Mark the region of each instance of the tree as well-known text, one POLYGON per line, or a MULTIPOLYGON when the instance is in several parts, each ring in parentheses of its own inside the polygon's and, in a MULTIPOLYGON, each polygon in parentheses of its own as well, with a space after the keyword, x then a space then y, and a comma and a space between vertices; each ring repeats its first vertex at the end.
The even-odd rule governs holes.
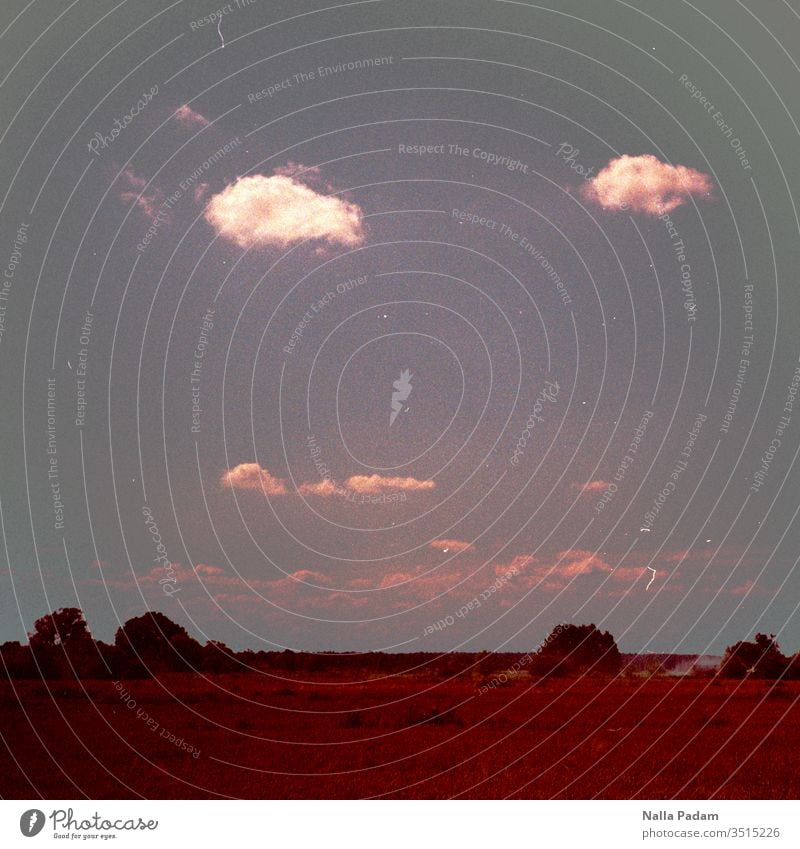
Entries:
POLYGON ((538 651, 532 666, 534 672, 558 676, 585 674, 595 674, 614 675, 619 672, 622 660, 613 636, 608 632, 601 632, 594 624, 586 625, 562 624, 553 629, 538 651))
POLYGON ((86 620, 82 611, 77 608, 62 608, 36 620, 33 631, 29 636, 29 643, 33 649, 77 646, 83 641, 90 641, 91 637, 86 620))
POLYGON ((224 643, 216 640, 209 640, 202 649, 202 666, 204 671, 220 673, 242 671, 245 667, 237 660, 236 653, 224 643))
POLYGON ((192 671, 200 668, 203 650, 199 643, 190 636, 185 629, 160 612, 150 611, 141 616, 130 619, 116 631, 115 644, 118 651, 122 666, 121 672, 134 675, 147 675, 155 672, 192 671))
POLYGON ((30 647, 19 643, 9 641, 0 645, 0 676, 12 679, 36 678, 38 675, 30 647))
POLYGON ((87 622, 82 611, 77 608, 61 608, 36 620, 33 632, 29 634, 30 651, 40 674, 44 677, 60 678, 76 676, 82 678, 100 677, 107 674, 107 670, 88 628, 87 622))
POLYGON ((800 679, 800 652, 798 652, 787 659, 787 669, 784 678, 792 680, 796 680, 800 679))
POLYGON ((787 669, 789 661, 781 652, 773 635, 767 635, 758 633, 753 642, 740 641, 727 648, 722 660, 719 673, 722 677, 741 678, 752 676, 757 678, 772 679, 779 678, 787 669))

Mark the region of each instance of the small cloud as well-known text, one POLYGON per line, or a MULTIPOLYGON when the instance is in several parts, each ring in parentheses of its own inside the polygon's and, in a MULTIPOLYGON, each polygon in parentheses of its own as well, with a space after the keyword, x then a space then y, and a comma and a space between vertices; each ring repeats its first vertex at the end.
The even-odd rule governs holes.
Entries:
POLYGON ((651 154, 633 156, 625 155, 611 160, 598 174, 584 185, 582 192, 584 197, 607 210, 629 210, 654 216, 669 212, 687 202, 690 195, 710 195, 713 186, 709 176, 690 167, 664 163, 651 154))
MULTIPOLYGON (((580 549, 569 549, 557 553, 554 558, 543 560, 531 555, 516 555, 510 563, 495 565, 494 570, 498 576, 514 576, 522 586, 544 590, 563 589, 577 577, 594 573, 607 574, 615 571, 610 565, 594 552, 580 549)), ((636 570, 636 575, 640 574, 641 570, 636 570)))
POLYGON ((324 497, 337 496, 343 496, 347 495, 347 490, 339 486, 330 479, 326 478, 318 482, 312 483, 302 483, 298 488, 299 495, 307 495, 324 497))
POLYGON ((555 565, 547 573, 551 575, 560 575, 564 577, 569 577, 596 572, 608 573, 613 571, 611 567, 593 552, 586 550, 567 550, 559 553, 558 557, 562 562, 555 565))
POLYGON ((368 597, 339 592, 333 592, 324 597, 312 597, 306 602, 308 607, 321 610, 357 608, 367 605, 369 601, 368 597))
POLYGON ((326 585, 330 584, 330 579, 324 574, 310 570, 304 569, 291 573, 288 577, 293 580, 300 583, 309 583, 322 584, 326 585))
POLYGON ((759 589, 754 581, 750 580, 746 580, 743 584, 730 589, 730 594, 737 596, 745 596, 757 593, 759 589))
POLYGON ((644 576, 648 582, 653 575, 653 571, 648 569, 648 567, 626 567, 620 566, 613 570, 612 578, 614 579, 632 582, 644 576))
POLYGON ((210 122, 200 113, 194 110, 184 103, 176 112, 175 115, 179 122, 187 126, 207 126, 210 122))
POLYGON ((220 478, 220 484, 230 486, 237 489, 258 490, 269 496, 276 496, 288 494, 284 480, 275 477, 267 470, 261 467, 256 463, 242 463, 224 472, 220 478))
POLYGON ((599 479, 590 481, 584 484, 576 483, 573 486, 574 489, 580 489, 584 494, 602 492, 606 490, 609 485, 608 481, 600 480, 599 479))
POLYGON ((147 184, 147 180, 136 173, 133 168, 129 166, 122 172, 122 176, 129 188, 120 194, 121 200, 125 203, 135 202, 139 208, 151 221, 155 220, 164 201, 164 194, 156 187, 151 187, 150 193, 143 193, 143 189, 147 184))
POLYGON ((197 563, 194 567, 194 571, 199 575, 207 576, 225 575, 225 570, 218 566, 197 563))
POLYGON ((434 540, 429 543, 429 547, 439 550, 445 553, 452 552, 456 552, 456 553, 472 549, 472 544, 465 541, 454 539, 441 539, 439 540, 434 540))
POLYGON ((495 564, 494 569, 495 574, 499 576, 512 575, 531 575, 535 573, 539 566, 539 561, 531 555, 516 555, 510 563, 500 564, 495 564))
POLYGON ((345 484, 348 489, 361 494, 375 494, 388 491, 415 490, 429 490, 435 488, 435 482, 431 480, 421 480, 411 477, 388 477, 375 474, 369 476, 352 476, 347 479, 345 484))
MULTIPOLYGON (((242 248, 275 247, 285 248, 306 240, 319 240, 330 245, 356 246, 364 242, 363 213, 358 205, 326 193, 332 190, 330 186, 323 186, 320 192, 299 179, 296 171, 303 167, 292 164, 270 176, 256 175, 241 178, 210 198, 204 217, 220 236, 230 240, 242 248)), ((319 176, 315 170, 310 168, 311 176, 319 176)))
POLYGON ((389 589, 408 584, 417 578, 417 572, 392 572, 386 574, 376 582, 372 582, 380 589, 389 589))
MULTIPOLYGON (((346 497, 354 494, 371 495, 411 490, 429 490, 435 488, 435 482, 431 480, 424 481, 409 477, 384 477, 376 474, 369 476, 351 476, 341 485, 328 478, 314 482, 303 482, 297 486, 296 493, 302 496, 335 497, 346 497)), ((242 463, 223 473, 220 477, 220 485, 242 489, 259 490, 270 496, 288 495, 290 491, 284 479, 278 478, 256 463, 242 463)), ((450 541, 455 545, 469 545, 458 541, 450 541)))
POLYGON ((285 165, 276 167, 273 174, 296 178, 303 177, 306 184, 317 185, 324 188, 324 181, 321 170, 318 166, 305 166, 290 160, 285 165))
POLYGON ((207 192, 209 188, 209 183, 205 182, 201 182, 195 187, 193 191, 193 195, 194 201, 199 203, 204 197, 207 192))
POLYGON ((129 166, 121 173, 123 177, 131 187, 141 190, 147 183, 147 179, 137 174, 133 168, 129 166))

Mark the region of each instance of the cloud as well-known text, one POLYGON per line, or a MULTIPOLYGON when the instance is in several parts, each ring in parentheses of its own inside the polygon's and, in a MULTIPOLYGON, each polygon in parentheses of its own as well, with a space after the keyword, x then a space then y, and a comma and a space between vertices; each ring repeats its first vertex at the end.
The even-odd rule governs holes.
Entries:
POLYGON ((252 490, 259 490, 269 496, 276 496, 288 494, 284 480, 275 477, 267 470, 261 467, 256 463, 242 463, 223 473, 220 478, 220 484, 239 489, 252 490))
POLYGON ((468 550, 472 548, 471 543, 464 541, 453 539, 440 539, 438 540, 434 540, 429 543, 429 547, 445 552, 460 552, 468 550))
MULTIPOLYGON (((333 496, 346 497, 354 494, 369 495, 414 490, 432 490, 436 483, 432 480, 421 480, 411 477, 386 477, 376 474, 369 476, 351 476, 341 485, 328 478, 313 482, 304 482, 297 486, 296 493, 305 496, 329 497, 333 496)), ((245 462, 223 472, 219 479, 220 485, 233 487, 237 489, 261 491, 270 496, 284 496, 290 493, 285 480, 277 477, 255 462, 245 462)), ((449 541, 455 546, 468 546, 468 544, 457 541, 449 541)))
MULTIPOLYGON (((205 214, 206 219, 219 235, 244 248, 252 248, 274 246, 284 248, 305 240, 320 240, 331 245, 357 246, 363 242, 363 213, 358 205, 326 193, 332 190, 327 184, 321 193, 300 180, 296 170, 302 166, 292 166, 279 170, 271 176, 255 175, 240 178, 209 200, 205 214)), ((318 172, 308 168, 310 178, 318 177, 318 172)))
POLYGON ((580 489, 584 493, 590 493, 603 492, 609 485, 607 481, 597 479, 590 481, 584 484, 577 483, 573 485, 573 488, 580 489))
POLYGON ((429 490, 435 488, 435 482, 431 480, 421 480, 411 477, 387 477, 374 474, 370 476, 350 476, 345 483, 346 487, 360 494, 375 494, 387 491, 414 490, 429 490))
POLYGON ((558 552, 553 559, 541 560, 530 555, 517 555, 508 563, 495 565, 494 570, 497 575, 512 575, 518 578, 520 586, 548 591, 561 590, 576 577, 593 573, 607 574, 614 571, 611 566, 590 550, 571 549, 558 552))
POLYGON ((405 585, 416 580, 419 580, 417 571, 409 571, 405 572, 395 572, 387 573, 375 583, 376 588, 387 589, 397 587, 401 585, 405 585))
POLYGON ((205 182, 202 182, 197 184, 193 191, 193 197, 195 201, 199 203, 202 200, 209 188, 209 183, 205 182))
POLYGON ((330 479, 326 478, 318 482, 312 483, 302 483, 298 488, 299 495, 308 495, 325 497, 336 496, 347 496, 347 490, 340 486, 330 479))
POLYGON ((209 576, 225 575, 225 570, 218 566, 199 563, 195 565, 194 570, 198 575, 209 576))
POLYGON ((514 574, 529 575, 539 570, 539 561, 533 555, 516 555, 510 563, 500 564, 495 564, 494 569, 496 575, 514 574))
MULTIPOLYGON (((612 578, 619 580, 629 581, 633 582, 644 576, 646 584, 654 574, 644 566, 638 567, 633 566, 629 567, 620 566, 613 570, 612 578)), ((656 572, 657 577, 662 573, 656 572)))
POLYGON ((179 122, 187 126, 207 126, 210 122, 200 113, 194 110, 184 103, 176 112, 175 115, 179 122))
POLYGON ((626 209, 654 216, 673 210, 687 202, 690 195, 709 195, 713 187, 709 176, 690 167, 663 163, 650 153, 636 156, 625 155, 611 160, 596 176, 586 183, 582 191, 585 198, 608 210, 619 210, 626 209))
POLYGON ((306 183, 312 185, 316 184, 323 188, 325 187, 325 183, 320 166, 305 166, 290 160, 285 165, 276 167, 273 174, 297 178, 303 175, 306 183))
POLYGON ((759 592, 761 588, 752 580, 746 580, 743 584, 733 587, 729 590, 730 594, 737 596, 745 596, 759 592))
POLYGON ((369 476, 352 476, 348 478, 340 485, 328 478, 312 483, 302 483, 298 488, 299 494, 326 497, 334 496, 343 497, 354 494, 369 495, 410 490, 429 490, 435 488, 435 482, 431 480, 422 481, 411 477, 386 477, 376 474, 369 476))
POLYGON ((315 596, 309 599, 306 603, 306 607, 323 611, 334 610, 344 608, 357 608, 365 606, 369 603, 369 599, 364 596, 360 596, 349 593, 337 592, 333 592, 324 597, 315 596))
POLYGON ((131 187, 141 190, 143 189, 147 182, 146 178, 138 175, 133 168, 129 166, 121 174, 131 187))
POLYGON ((305 583, 330 584, 330 580, 329 577, 321 573, 306 569, 302 569, 292 573, 288 577, 297 582, 305 583))
POLYGON ((610 573, 613 569, 593 552, 586 550, 567 550, 559 553, 558 558, 561 562, 554 566, 552 570, 548 570, 549 575, 559 574, 564 577, 569 577, 596 572, 610 573))
POLYGON ((132 167, 128 167, 122 172, 122 176, 129 188, 120 194, 121 200, 126 203, 135 202, 139 208, 149 219, 154 221, 164 200, 164 195, 157 187, 152 186, 149 194, 143 193, 143 189, 147 184, 147 180, 136 173, 132 167))

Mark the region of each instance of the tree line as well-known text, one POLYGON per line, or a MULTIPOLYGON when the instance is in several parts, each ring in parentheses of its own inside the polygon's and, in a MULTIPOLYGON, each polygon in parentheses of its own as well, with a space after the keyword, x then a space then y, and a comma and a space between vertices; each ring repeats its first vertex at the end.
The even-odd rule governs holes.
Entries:
MULTIPOLYGON (((648 655, 646 668, 640 662, 643 656, 622 656, 612 635, 592 625, 558 624, 537 649, 526 653, 476 652, 418 653, 347 652, 235 651, 220 641, 197 642, 185 629, 160 612, 150 611, 130 619, 118 628, 112 644, 93 639, 83 612, 77 608, 62 608, 37 619, 26 643, 8 642, 0 645, 0 676, 8 678, 138 678, 178 672, 220 673, 253 670, 312 673, 347 674, 357 670, 371 670, 386 674, 416 673, 442 677, 469 672, 489 675, 512 668, 534 675, 560 677, 582 675, 614 676, 622 674, 669 673, 671 655, 648 655)), ((717 669, 709 673, 729 678, 800 679, 800 653, 785 657, 773 636, 758 633, 752 641, 740 641, 728 647, 717 669)))

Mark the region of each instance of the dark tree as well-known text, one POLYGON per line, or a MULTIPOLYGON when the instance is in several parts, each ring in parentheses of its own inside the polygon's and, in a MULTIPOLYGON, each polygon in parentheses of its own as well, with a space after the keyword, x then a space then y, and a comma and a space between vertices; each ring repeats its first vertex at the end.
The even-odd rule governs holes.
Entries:
POLYGON ((720 666, 720 676, 734 678, 743 678, 749 676, 758 678, 771 679, 779 678, 787 669, 789 661, 781 652, 773 635, 757 634, 753 642, 740 641, 727 648, 720 666))
POLYGON ((0 677, 5 677, 13 679, 34 678, 39 677, 30 647, 17 642, 7 642, 0 645, 0 677))
POLYGON ((50 678, 78 677, 83 678, 104 677, 109 672, 91 635, 83 612, 77 608, 62 608, 40 618, 34 624, 34 630, 29 636, 30 649, 33 661, 39 675, 50 678))
POLYGON ((34 630, 29 636, 30 645, 34 650, 40 648, 52 648, 58 646, 70 647, 78 645, 83 641, 91 641, 91 637, 86 620, 82 611, 77 608, 63 608, 37 619, 34 625, 34 630))
POLYGON ((784 677, 788 679, 795 680, 800 679, 800 651, 787 659, 787 669, 784 677))
POLYGON ((120 673, 130 675, 146 675, 154 673, 176 671, 193 671, 201 667, 203 649, 198 642, 191 637, 183 627, 173 622, 162 613, 152 611, 129 620, 116 631, 115 644, 121 666, 120 673))
POLYGON ((586 625, 563 624, 555 627, 538 651, 532 666, 534 672, 558 676, 568 676, 586 674, 615 675, 620 671, 622 659, 614 638, 609 632, 601 632, 594 624, 586 625))
POLYGON ((204 671, 218 673, 244 671, 246 668, 241 662, 237 660, 236 653, 222 642, 214 640, 209 640, 201 650, 202 654, 202 667, 204 671))

